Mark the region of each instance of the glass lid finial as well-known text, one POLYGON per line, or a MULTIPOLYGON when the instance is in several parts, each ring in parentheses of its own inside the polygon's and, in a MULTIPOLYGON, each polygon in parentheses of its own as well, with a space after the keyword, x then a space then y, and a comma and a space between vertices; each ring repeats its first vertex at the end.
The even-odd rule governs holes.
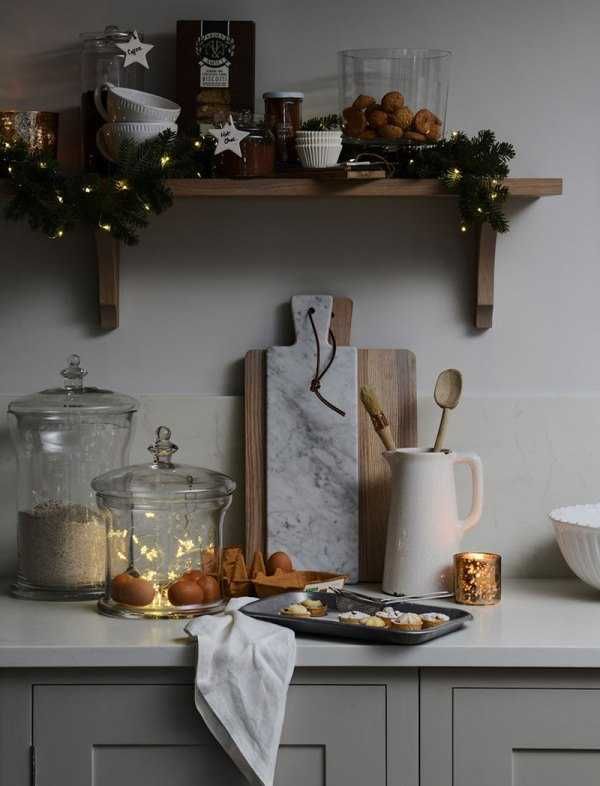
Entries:
POLYGON ((171 430, 165 426, 159 426, 156 430, 156 439, 153 445, 149 445, 148 449, 154 457, 154 462, 155 466, 172 466, 171 459, 172 455, 178 450, 178 446, 171 441, 171 430))
POLYGON ((68 390, 81 390, 83 386, 83 379, 88 373, 86 369, 82 368, 80 364, 81 362, 80 356, 76 354, 71 354, 67 360, 68 366, 60 372, 64 379, 64 387, 68 390))

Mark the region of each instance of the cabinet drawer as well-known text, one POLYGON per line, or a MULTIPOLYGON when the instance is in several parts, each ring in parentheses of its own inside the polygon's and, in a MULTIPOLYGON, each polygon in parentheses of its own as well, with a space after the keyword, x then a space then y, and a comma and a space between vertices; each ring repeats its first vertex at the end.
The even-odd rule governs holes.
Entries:
MULTIPOLYGON (((36 754, 36 786, 187 786, 191 783, 209 783, 213 786, 245 786, 246 782, 204 725, 194 707, 193 687, 184 685, 110 685, 36 685, 33 694, 33 738, 36 754)), ((321 685, 291 685, 276 775, 276 786, 348 786, 352 784, 377 786, 386 784, 386 685, 321 685)))

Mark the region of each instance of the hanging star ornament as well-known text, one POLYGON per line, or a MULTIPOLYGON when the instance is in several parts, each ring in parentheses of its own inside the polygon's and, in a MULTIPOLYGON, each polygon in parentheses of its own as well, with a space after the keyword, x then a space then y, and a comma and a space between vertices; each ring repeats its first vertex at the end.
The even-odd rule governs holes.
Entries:
POLYGON ((250 133, 242 131, 235 127, 231 114, 229 120, 223 127, 215 129, 209 129, 209 133, 217 139, 217 146, 213 154, 216 155, 229 150, 239 157, 243 157, 240 146, 240 142, 250 133))
POLYGON ((138 32, 134 30, 129 40, 125 43, 116 43, 117 47, 121 49, 125 54, 124 68, 134 63, 138 63, 149 70, 149 65, 147 61, 147 56, 153 45, 143 43, 139 38, 138 32))

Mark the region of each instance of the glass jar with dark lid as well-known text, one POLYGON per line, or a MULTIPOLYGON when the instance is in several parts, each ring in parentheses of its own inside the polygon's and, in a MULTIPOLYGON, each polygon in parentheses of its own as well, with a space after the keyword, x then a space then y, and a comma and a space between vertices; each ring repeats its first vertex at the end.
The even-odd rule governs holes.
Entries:
POLYGON ((52 388, 12 401, 8 408, 9 428, 17 456, 18 554, 17 578, 12 588, 12 593, 22 598, 68 600, 98 597, 103 590, 105 574, 105 547, 104 524, 99 518, 90 484, 95 475, 127 462, 134 414, 138 408, 138 402, 128 395, 83 385, 87 371, 81 367, 79 355, 72 355, 61 373, 64 380, 63 387, 52 388))
POLYGON ((235 178, 270 177, 274 174, 276 154, 275 138, 272 132, 266 125, 262 116, 246 112, 230 114, 236 128, 246 133, 240 144, 241 157, 231 150, 224 151, 215 157, 216 163, 216 172, 219 177, 235 178))
POLYGON ((176 618, 216 612, 223 608, 221 561, 223 521, 237 484, 226 475, 213 470, 177 463, 172 459, 178 447, 171 441, 171 429, 161 425, 156 431, 156 441, 148 448, 154 458, 151 463, 128 466, 106 473, 94 479, 92 485, 96 493, 98 507, 105 519, 107 543, 107 569, 106 590, 98 605, 101 613, 132 618, 176 618))
POLYGON ((265 105, 265 122, 275 135, 277 146, 277 164, 295 163, 298 159, 295 146, 295 136, 302 124, 302 105, 304 93, 296 91, 270 91, 263 94, 265 105))

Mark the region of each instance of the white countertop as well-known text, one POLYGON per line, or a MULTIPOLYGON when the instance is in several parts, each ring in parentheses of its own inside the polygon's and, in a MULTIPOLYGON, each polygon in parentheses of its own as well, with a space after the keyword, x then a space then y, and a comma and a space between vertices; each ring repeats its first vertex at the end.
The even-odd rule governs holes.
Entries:
MULTIPOLYGON (((371 645, 298 636, 297 667, 503 667, 600 668, 600 594, 576 579, 539 580, 507 580, 503 584, 503 602, 495 607, 468 607, 475 619, 466 628, 420 646, 371 645)), ((23 667, 59 667, 63 668, 96 667, 189 667, 195 665, 194 648, 183 630, 185 621, 157 621, 113 619, 98 614, 94 603, 60 603, 17 600, 7 594, 3 584, 0 599, 0 668, 23 667)))

